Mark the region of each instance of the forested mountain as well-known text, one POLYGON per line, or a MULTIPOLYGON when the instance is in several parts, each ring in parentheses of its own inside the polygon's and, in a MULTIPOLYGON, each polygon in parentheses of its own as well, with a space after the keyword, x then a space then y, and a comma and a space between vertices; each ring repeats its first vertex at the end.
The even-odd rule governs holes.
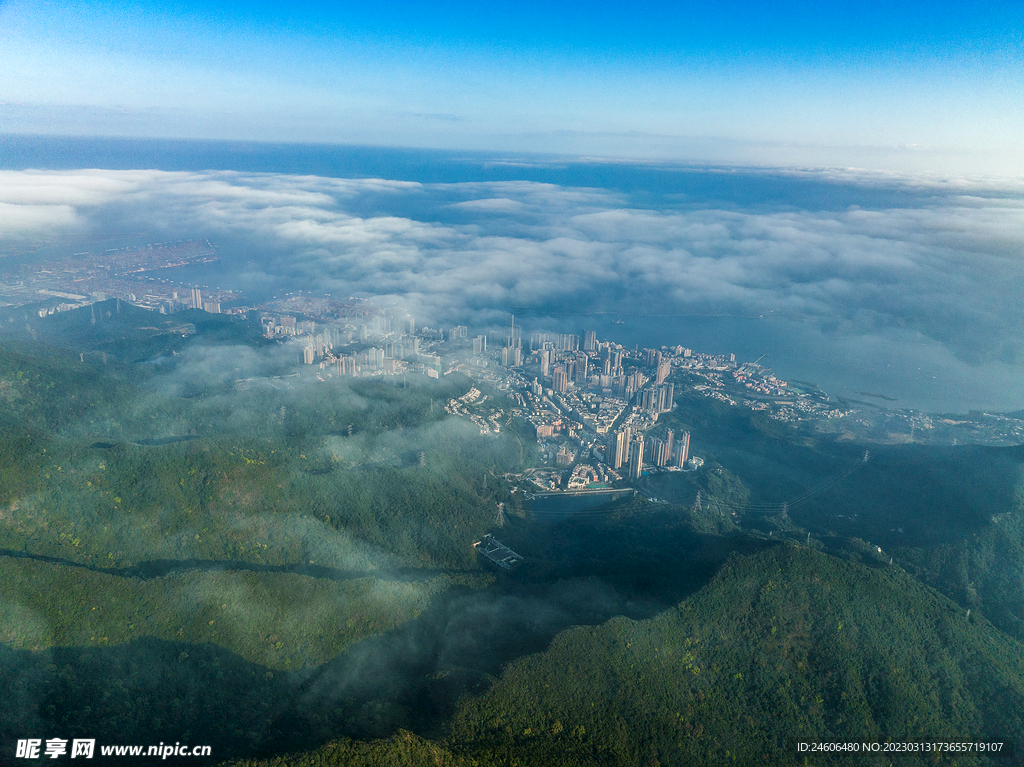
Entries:
MULTIPOLYGON (((325 764, 386 765, 402 758, 436 758, 439 764, 512 765, 625 765, 802 764, 796 742, 970 741, 1010 737, 1024 731, 1024 646, 924 586, 898 568, 872 569, 798 546, 780 544, 758 554, 732 557, 705 588, 676 607, 647 620, 614 619, 600 626, 571 629, 560 634, 547 651, 514 661, 485 695, 463 700, 449 733, 434 750, 408 734, 369 744, 338 743, 308 756, 244 764, 325 764)), ((850 764, 850 755, 815 755, 813 764, 850 764)), ((890 764, 892 757, 856 756, 856 764, 890 764)), ((987 760, 945 755, 945 764, 978 764, 987 760)), ((900 756, 900 764, 934 764, 934 757, 900 756)))
MULTIPOLYGON (((109 340, 82 322, 61 331, 83 350, 28 340, 0 345, 0 685, 9 703, 0 714, 3 737, 95 737, 109 743, 180 741, 213 745, 213 760, 249 765, 567 765, 798 764, 797 741, 945 741, 1024 737, 1024 490, 1021 449, 854 446, 829 435, 794 434, 684 395, 667 421, 706 434, 704 471, 647 476, 635 498, 562 516, 533 514, 515 475, 535 459, 536 440, 522 421, 509 417, 497 435, 446 414, 443 404, 477 386, 498 403, 506 394, 457 373, 441 378, 320 380, 299 374, 277 348, 247 345, 245 328, 214 329, 224 337, 186 342, 156 364, 121 351, 92 353, 109 340), (475 555, 471 544, 490 531, 526 558, 513 574, 498 573, 475 555), (802 495, 802 502, 780 510, 777 499, 802 495)), ((846 764, 845 757, 815 756, 811 764, 846 764)), ((117 330, 132 338, 131 310, 127 311, 117 330)), ((945 764, 980 763, 953 755, 945 764)))

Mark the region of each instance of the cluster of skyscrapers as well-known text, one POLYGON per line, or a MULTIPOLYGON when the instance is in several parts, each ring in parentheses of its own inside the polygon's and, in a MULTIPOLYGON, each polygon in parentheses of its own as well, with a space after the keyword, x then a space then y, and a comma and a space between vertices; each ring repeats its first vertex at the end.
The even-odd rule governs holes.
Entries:
MULTIPOLYGON (((604 461, 612 471, 622 470, 632 481, 640 478, 643 466, 683 468, 689 460, 689 433, 670 430, 658 437, 648 436, 660 413, 670 412, 674 404, 675 385, 667 380, 672 372, 673 356, 654 349, 631 350, 612 343, 598 341, 596 331, 586 331, 582 337, 571 334, 530 334, 526 350, 522 333, 512 317, 505 329, 471 337, 468 327, 459 324, 443 330, 416 329, 413 319, 397 311, 368 318, 364 324, 326 327, 285 315, 279 319, 263 317, 270 335, 299 335, 303 344, 303 360, 309 365, 319 360, 321 370, 344 376, 403 372, 415 366, 436 378, 442 369, 441 353, 432 351, 432 343, 443 342, 444 354, 457 357, 448 373, 466 366, 484 369, 497 362, 508 371, 500 377, 526 386, 542 407, 554 406, 559 418, 568 418, 565 438, 579 442, 581 450, 604 446, 604 461), (514 370, 529 364, 539 374, 531 383, 514 370), (341 356, 332 349, 363 341, 361 348, 341 356), (623 414, 631 405, 632 409, 622 422, 623 414), (616 422, 623 425, 609 433, 616 422), (420 353, 421 338, 426 350, 420 353)), ((548 423, 540 416, 536 427, 539 440, 551 438, 560 423, 548 423)), ((556 464, 573 464, 577 453, 561 442, 556 464)), ((675 357, 685 354, 680 346, 675 357)))
POLYGON ((673 430, 668 430, 665 440, 655 437, 647 438, 641 433, 633 434, 630 427, 624 427, 610 435, 606 444, 606 462, 610 468, 617 470, 626 465, 628 479, 639 479, 643 465, 684 467, 689 458, 690 432, 682 432, 677 440, 673 430))
MULTIPOLYGON (((302 359, 305 364, 321 363, 321 368, 343 376, 355 376, 361 371, 379 371, 394 373, 399 370, 400 362, 410 357, 420 357, 420 339, 413 335, 415 326, 413 317, 383 315, 374 317, 368 322, 357 326, 323 326, 309 320, 297 321, 294 316, 283 315, 278 318, 263 317, 265 335, 271 336, 299 336, 302 343, 302 359), (378 344, 347 355, 339 355, 333 351, 336 346, 344 346, 357 342, 367 342, 372 337, 378 344)), ((463 326, 463 337, 466 330, 463 326)))
MULTIPOLYGON (((202 296, 202 292, 200 288, 191 288, 191 307, 195 309, 200 309, 209 313, 213 313, 217 314, 221 313, 221 306, 219 301, 211 300, 204 300, 202 296)), ((175 292, 174 296, 178 295, 175 292)))
POLYGON ((670 383, 659 383, 643 390, 639 393, 638 402, 640 407, 651 412, 658 413, 668 412, 672 409, 674 400, 674 384, 670 383))

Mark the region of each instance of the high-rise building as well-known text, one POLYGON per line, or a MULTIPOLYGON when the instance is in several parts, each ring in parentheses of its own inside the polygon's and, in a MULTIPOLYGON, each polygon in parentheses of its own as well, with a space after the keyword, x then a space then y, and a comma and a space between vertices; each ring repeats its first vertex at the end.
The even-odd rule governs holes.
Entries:
POLYGON ((543 349, 539 351, 540 365, 540 373, 542 377, 547 377, 550 373, 550 366, 551 350, 547 349, 543 349))
POLYGON ((584 339, 584 351, 595 351, 597 347, 596 331, 590 330, 585 331, 584 339))
POLYGON ((655 385, 641 391, 637 403, 640 407, 653 413, 657 413, 668 412, 672 410, 674 398, 674 384, 670 383, 655 385))
POLYGON ((636 378, 635 379, 636 374, 632 374, 625 378, 625 383, 622 398, 628 401, 631 401, 639 388, 636 378))
POLYGON ((650 411, 657 411, 658 407, 658 390, 653 387, 641 390, 639 397, 639 404, 642 409, 650 411))
POLYGON ((607 444, 607 451, 606 462, 611 468, 615 469, 619 468, 628 461, 628 454, 630 442, 631 431, 629 427, 625 427, 609 436, 607 444))
POLYGON ((584 386, 588 375, 588 369, 589 359, 586 353, 579 352, 576 356, 575 375, 575 379, 577 386, 584 386))
POLYGON ((191 288, 191 304, 192 308, 197 309, 203 309, 201 289, 197 288, 191 288))
POLYGON ((344 376, 354 376, 356 373, 356 358, 348 356, 344 356, 339 358, 335 364, 336 368, 338 374, 344 376))
POLYGON ((473 340, 473 352, 475 356, 486 352, 487 346, 487 339, 486 335, 476 335, 473 340))
POLYGON ((607 465, 614 467, 617 443, 617 433, 611 433, 606 436, 604 450, 604 460, 607 465))
POLYGON ((565 393, 568 388, 568 376, 565 367, 560 365, 554 369, 553 378, 553 390, 559 393, 565 393))
POLYGON ((658 401, 657 406, 658 412, 667 412, 672 411, 674 399, 674 384, 669 383, 658 386, 658 401))
POLYGON ((416 329, 415 322, 414 318, 410 316, 405 318, 404 328, 406 335, 413 335, 416 329))
POLYGON ((662 466, 666 464, 666 442, 660 438, 652 437, 647 442, 647 450, 651 465, 662 466))
POLYGON ((689 458, 690 432, 684 432, 679 435, 675 457, 676 461, 675 465, 681 468, 684 466, 689 458))
POLYGON ((303 357, 305 364, 313 364, 315 357, 315 350, 312 345, 306 345, 303 350, 303 357))
POLYGON ((674 454, 673 451, 675 446, 674 443, 674 430, 668 429, 665 441, 665 465, 671 462, 674 454))
POLYGON ((671 365, 668 361, 664 361, 658 366, 655 380, 657 384, 661 384, 667 379, 671 372, 671 365))
POLYGON ((315 338, 315 349, 317 358, 323 358, 325 350, 325 345, 324 338, 322 334, 317 334, 315 338))
POLYGON ((633 439, 629 453, 628 478, 632 480, 639 480, 643 464, 644 442, 644 438, 641 434, 633 439))

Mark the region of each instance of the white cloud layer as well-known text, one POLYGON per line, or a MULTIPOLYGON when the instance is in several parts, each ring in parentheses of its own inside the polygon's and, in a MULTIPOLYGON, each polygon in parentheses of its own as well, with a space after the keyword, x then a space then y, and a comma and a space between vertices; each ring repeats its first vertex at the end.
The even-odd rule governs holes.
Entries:
MULTIPOLYGON (((96 171, 58 172, 0 172, 0 231, 6 237, 46 236, 55 229, 157 231, 178 237, 210 236, 226 250, 246 254, 248 284, 397 298, 427 321, 494 318, 511 306, 546 311, 720 312, 747 315, 773 314, 812 322, 829 332, 852 335, 902 329, 943 344, 964 360, 1017 362, 1024 314, 1019 297, 1024 286, 1024 206, 1019 189, 987 189, 978 181, 890 179, 839 172, 841 180, 873 188, 928 190, 928 195, 908 195, 907 206, 850 207, 838 210, 639 203, 628 194, 600 189, 578 189, 528 182, 440 184, 220 172, 96 171)), ((836 179, 833 172, 817 178, 825 184, 836 179)))

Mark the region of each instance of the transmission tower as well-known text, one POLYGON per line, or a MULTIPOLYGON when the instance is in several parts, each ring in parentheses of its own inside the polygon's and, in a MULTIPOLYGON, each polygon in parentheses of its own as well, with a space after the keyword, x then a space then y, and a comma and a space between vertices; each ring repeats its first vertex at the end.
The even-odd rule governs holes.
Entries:
POLYGON ((504 510, 504 503, 502 502, 497 503, 498 508, 496 521, 497 527, 503 527, 505 522, 503 510, 504 510))
POLYGON ((419 465, 422 467, 426 466, 426 457, 425 452, 420 451, 419 456, 419 465))
POLYGON ((698 512, 702 510, 701 497, 701 492, 702 491, 698 490, 693 508, 693 512, 698 512))

